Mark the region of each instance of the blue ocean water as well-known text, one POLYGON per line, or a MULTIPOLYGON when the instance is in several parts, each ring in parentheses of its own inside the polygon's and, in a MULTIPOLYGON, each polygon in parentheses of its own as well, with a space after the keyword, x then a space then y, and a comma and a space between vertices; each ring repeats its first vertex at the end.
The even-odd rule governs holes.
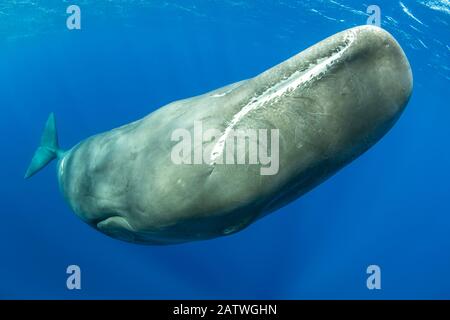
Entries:
POLYGON ((336 175, 306 195, 239 233, 214 240, 162 247, 133 245, 109 238, 86 225, 73 214, 59 192, 53 163, 30 180, 22 179, 48 115, 52 111, 56 113, 61 147, 68 149, 83 139, 140 118, 171 101, 203 93, 226 84, 251 77, 284 60, 326 37, 350 27, 366 23, 368 3, 346 0, 291 1, 189 0, 176 1, 98 0, 62 1, 23 0, 0 2, 0 107, 1 148, 0 299, 19 298, 93 299, 97 298, 192 299, 200 298, 269 299, 413 299, 450 298, 450 149, 449 101, 450 67, 450 1, 374 1, 380 8, 383 28, 392 33, 404 49, 413 69, 414 89, 409 105, 396 125, 379 143, 336 175), (82 290, 68 290, 66 268, 72 264, 80 265, 82 274, 82 290), (81 7, 81 30, 67 30, 66 9, 71 3, 81 7), (381 267, 381 290, 368 290, 366 267, 373 264, 381 267))

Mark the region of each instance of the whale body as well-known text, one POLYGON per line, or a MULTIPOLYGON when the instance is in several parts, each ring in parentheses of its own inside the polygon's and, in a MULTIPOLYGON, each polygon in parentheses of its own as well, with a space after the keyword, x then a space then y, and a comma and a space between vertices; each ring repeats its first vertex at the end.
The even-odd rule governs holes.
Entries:
POLYGON ((257 76, 196 97, 174 102, 162 107, 140 120, 86 139, 67 151, 62 151, 58 145, 54 115, 49 117, 39 146, 26 173, 27 179, 54 159, 58 158, 57 173, 60 189, 71 208, 82 220, 109 236, 130 242, 148 244, 168 244, 207 239, 234 233, 301 196, 331 176, 375 144, 397 121, 410 98, 413 83, 410 65, 402 49, 393 37, 383 29, 372 26, 359 26, 333 35, 257 76), (217 157, 224 154, 224 141, 232 130, 240 129, 278 130, 278 148, 270 151, 278 153, 277 171, 272 174, 261 175, 263 164, 234 164, 218 163, 217 157), (174 163, 173 151, 178 142, 173 139, 174 130, 182 129, 195 135, 195 124, 200 122, 205 129, 215 129, 218 134, 196 146, 210 151, 209 161, 198 163, 174 163))

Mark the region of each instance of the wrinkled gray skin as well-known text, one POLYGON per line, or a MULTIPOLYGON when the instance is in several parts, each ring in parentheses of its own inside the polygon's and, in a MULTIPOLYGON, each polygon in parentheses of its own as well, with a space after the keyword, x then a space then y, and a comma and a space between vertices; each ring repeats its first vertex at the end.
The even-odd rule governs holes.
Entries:
POLYGON ((58 162, 58 173, 60 188, 71 207, 80 218, 107 235, 126 241, 149 244, 168 244, 213 238, 239 231, 258 219, 296 199, 332 175, 372 146, 393 126, 408 102, 412 89, 412 73, 404 53, 392 36, 380 28, 369 26, 361 26, 333 35, 293 57, 253 78, 195 97, 171 103, 152 113, 143 119, 85 140, 66 153, 58 162), (260 165, 176 165, 171 160, 172 148, 177 142, 171 140, 171 133, 178 128, 193 130, 194 119, 203 121, 204 129, 217 128, 223 132, 237 113, 253 99, 261 99, 264 93, 278 90, 280 82, 290 79, 294 87, 246 114, 234 125, 234 129, 280 129, 280 161, 278 175, 260 175, 260 165))

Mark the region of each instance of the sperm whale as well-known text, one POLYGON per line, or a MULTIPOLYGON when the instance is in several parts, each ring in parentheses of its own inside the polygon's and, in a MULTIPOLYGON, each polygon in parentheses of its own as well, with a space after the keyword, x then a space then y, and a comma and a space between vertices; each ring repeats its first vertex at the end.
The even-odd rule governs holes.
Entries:
POLYGON ((199 96, 173 102, 158 109, 142 119, 109 131, 90 137, 65 151, 59 147, 54 114, 49 116, 39 145, 24 177, 29 178, 53 160, 57 159, 57 176, 61 192, 71 208, 81 219, 96 229, 112 237, 126 241, 145 244, 169 244, 208 239, 234 233, 245 228, 257 220, 293 201, 324 181, 367 150, 383 137, 400 117, 411 96, 413 83, 410 65, 401 47, 387 31, 374 26, 361 26, 345 30, 319 42, 285 61, 252 78, 238 82, 199 96), (269 163, 261 161, 237 161, 239 149, 246 159, 260 160, 264 155, 277 162, 268 174, 263 174, 269 163), (246 134, 244 148, 228 148, 239 130, 257 135, 246 134), (192 142, 187 136, 202 136, 200 142, 192 142), (203 131, 199 134, 199 123, 203 131))

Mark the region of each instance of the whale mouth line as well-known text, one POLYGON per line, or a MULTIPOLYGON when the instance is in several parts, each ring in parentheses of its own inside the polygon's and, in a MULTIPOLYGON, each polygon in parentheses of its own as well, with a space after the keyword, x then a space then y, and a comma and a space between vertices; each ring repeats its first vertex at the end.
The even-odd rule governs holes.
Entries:
POLYGON ((226 141, 231 132, 241 120, 251 112, 277 100, 306 85, 321 78, 329 69, 339 61, 347 50, 352 45, 356 38, 355 31, 349 30, 341 41, 329 51, 327 55, 317 59, 305 68, 298 70, 276 82, 260 94, 252 97, 248 103, 235 114, 225 129, 222 135, 212 149, 210 156, 210 165, 215 165, 218 159, 223 153, 226 141))

